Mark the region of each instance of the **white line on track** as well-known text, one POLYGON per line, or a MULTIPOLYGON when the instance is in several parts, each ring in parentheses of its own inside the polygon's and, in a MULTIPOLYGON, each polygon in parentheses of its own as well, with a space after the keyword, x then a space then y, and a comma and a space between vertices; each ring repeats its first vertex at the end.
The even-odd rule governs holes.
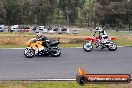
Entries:
MULTIPOLYGON (((21 80, 0 80, 3 81, 76 81, 76 79, 23 79, 21 80)), ((132 78, 131 79, 132 81, 132 78)))
POLYGON ((31 81, 76 81, 76 79, 28 79, 31 81))
MULTIPOLYGON (((30 79, 30 81, 76 81, 76 79, 30 79)), ((132 78, 131 79, 132 81, 132 78)))
POLYGON ((7 79, 3 80, 0 80, 1 81, 76 81, 76 79, 47 79, 39 78, 41 79, 37 78, 39 79, 35 78, 37 79, 19 79, 13 80, 15 79, 11 80, 5 80, 7 79))

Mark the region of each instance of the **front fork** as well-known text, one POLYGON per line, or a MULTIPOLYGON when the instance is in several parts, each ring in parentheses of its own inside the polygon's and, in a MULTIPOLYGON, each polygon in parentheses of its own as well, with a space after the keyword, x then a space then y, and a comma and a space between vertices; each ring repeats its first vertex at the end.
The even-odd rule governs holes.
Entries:
POLYGON ((95 42, 96 49, 97 48, 100 46, 100 42, 102 41, 98 40, 95 42))
POLYGON ((38 54, 39 50, 37 47, 27 47, 27 49, 33 49, 35 51, 35 55, 38 54))

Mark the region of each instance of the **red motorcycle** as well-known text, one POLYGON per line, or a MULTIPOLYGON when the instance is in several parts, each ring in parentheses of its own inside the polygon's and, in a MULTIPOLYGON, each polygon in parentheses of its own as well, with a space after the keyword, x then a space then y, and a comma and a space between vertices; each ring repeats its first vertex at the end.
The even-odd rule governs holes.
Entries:
POLYGON ((88 41, 83 44, 83 49, 88 52, 90 52, 93 48, 94 43, 96 48, 100 47, 101 49, 108 48, 108 50, 113 51, 114 51, 118 48, 117 47, 116 43, 111 40, 116 40, 116 38, 114 37, 110 38, 112 37, 109 37, 105 39, 105 43, 101 41, 102 40, 98 37, 93 37, 95 36, 92 37, 88 37, 84 39, 88 41))

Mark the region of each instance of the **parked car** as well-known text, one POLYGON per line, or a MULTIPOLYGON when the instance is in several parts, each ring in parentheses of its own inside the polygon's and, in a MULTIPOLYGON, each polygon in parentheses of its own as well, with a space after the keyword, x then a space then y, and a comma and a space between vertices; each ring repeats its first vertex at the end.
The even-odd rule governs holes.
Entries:
POLYGON ((56 32, 53 30, 49 30, 48 33, 50 34, 54 34, 56 32))
POLYGON ((69 34, 70 32, 70 30, 66 28, 62 27, 64 28, 59 28, 58 33, 59 34, 69 34))
POLYGON ((48 30, 47 29, 43 29, 43 30, 44 33, 48 33, 48 30))
POLYGON ((77 30, 73 30, 73 32, 71 33, 75 34, 79 34, 79 31, 77 30))
POLYGON ((39 26, 38 28, 40 32, 42 32, 47 33, 48 31, 48 29, 44 26, 39 26))
POLYGON ((0 32, 3 32, 4 30, 1 26, 0 28, 0 32))
POLYGON ((4 25, 0 25, 0 32, 4 32, 5 30, 5 26, 4 25))
POLYGON ((53 33, 58 33, 59 29, 57 28, 55 28, 51 29, 55 32, 53 33))
POLYGON ((49 30, 48 31, 52 29, 52 27, 50 26, 45 26, 45 29, 49 30))
POLYGON ((15 25, 11 26, 11 27, 10 31, 13 32, 14 32, 18 31, 19 25, 15 25))
POLYGON ((19 32, 29 32, 30 30, 30 28, 28 27, 20 27, 18 31, 19 32))
POLYGON ((43 30, 44 28, 44 26, 39 26, 39 30, 43 30))

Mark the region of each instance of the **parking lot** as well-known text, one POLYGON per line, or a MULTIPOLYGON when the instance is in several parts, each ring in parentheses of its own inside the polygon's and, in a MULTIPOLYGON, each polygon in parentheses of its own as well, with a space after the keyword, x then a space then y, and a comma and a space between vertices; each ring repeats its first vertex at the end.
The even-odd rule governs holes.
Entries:
POLYGON ((38 26, 30 25, 14 25, 10 26, 4 25, 0 25, 0 32, 39 32, 51 34, 78 34, 79 32, 79 30, 75 29, 69 29, 69 27, 61 26, 40 26, 36 25, 38 26))

